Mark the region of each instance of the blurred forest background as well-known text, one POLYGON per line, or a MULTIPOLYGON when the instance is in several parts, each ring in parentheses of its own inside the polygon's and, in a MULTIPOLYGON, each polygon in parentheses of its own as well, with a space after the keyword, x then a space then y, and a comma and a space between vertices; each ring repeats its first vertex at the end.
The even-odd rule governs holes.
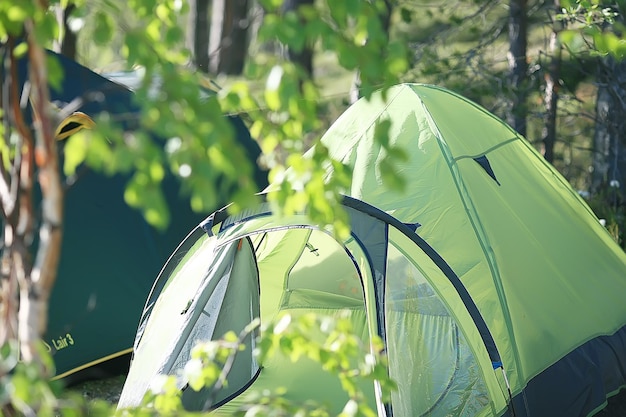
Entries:
MULTIPOLYGON (((267 156, 268 169, 278 165, 270 158, 285 157, 281 163, 286 165, 291 152, 303 153, 351 103, 375 88, 399 81, 438 84, 475 101, 504 120, 525 137, 551 162, 586 200, 622 248, 626 247, 626 60, 625 22, 626 0, 334 0, 128 0, 55 0, 36 2, 0 2, 2 29, 17 37, 23 24, 27 27, 30 58, 42 65, 44 54, 36 55, 41 46, 51 48, 100 73, 129 71, 129 61, 146 64, 148 76, 181 75, 181 80, 160 86, 179 105, 197 94, 197 80, 188 73, 204 73, 206 82, 228 87, 244 81, 264 105, 252 106, 240 89, 228 97, 242 105, 227 108, 238 108, 267 156), (286 86, 275 88, 274 109, 267 98, 267 86, 275 63, 286 61, 295 65, 284 68, 286 86), (55 8, 56 20, 62 28, 55 40, 48 37, 57 30, 47 26, 50 7, 55 8), (191 51, 191 61, 187 62, 187 53, 167 55, 176 46, 191 51), (307 91, 309 80, 319 88, 319 94, 307 91), (265 142, 276 126, 284 129, 265 142), (372 59, 372 51, 379 52, 380 60, 372 59), (311 114, 317 115, 316 123, 309 123, 311 114), (293 105, 292 96, 304 100, 293 105), (288 72, 297 68, 297 77, 288 72), (406 51, 410 59, 405 66, 406 51)), ((29 197, 10 202, 16 238, 5 252, 3 277, 9 277, 0 288, 8 301, 2 315, 6 323, 17 323, 18 304, 24 322, 20 350, 35 342, 46 324, 46 319, 28 321, 47 308, 33 308, 46 301, 55 278, 40 252, 56 266, 59 245, 38 243, 35 269, 27 250, 35 229, 29 197), (19 304, 15 276, 22 278, 19 304)), ((207 116, 193 109, 177 120, 164 109, 172 107, 170 100, 153 100, 143 93, 143 109, 163 110, 156 118, 141 122, 177 134, 194 136, 192 126, 207 116)), ((32 185, 32 177, 17 175, 23 157, 31 157, 17 139, 11 168, 11 190, 32 185)), ((55 215, 44 212, 41 230, 60 240, 59 225, 52 220, 63 213, 61 204, 42 205, 55 215)), ((45 178, 59 181, 55 157, 37 159, 45 178)), ((44 142, 54 151, 57 142, 50 129, 39 127, 37 142, 44 142)), ((98 155, 99 166, 121 171, 126 165, 113 163, 116 152, 111 152, 106 160, 98 155)), ((212 184, 198 184, 192 196, 218 194, 220 190, 212 184)), ((129 160, 153 148, 118 147, 129 160)), ((0 341, 16 339, 15 327, 0 325, 0 341)), ((236 182, 240 168, 233 160, 223 164, 236 182)), ((59 203, 62 194, 59 186, 42 197, 59 203)), ((34 85, 44 86, 48 80, 33 71, 34 85)), ((44 96, 37 101, 42 119, 46 119, 44 96)), ((151 178, 157 184, 163 175, 159 169, 151 178)), ((179 162, 162 157, 169 169, 179 162)), ((218 137, 206 142, 224 146, 218 137)), ((188 141, 203 148, 206 141, 188 141)), ((148 170, 150 165, 132 167, 148 170)), ((16 99, 12 109, 20 109, 16 99)), ((203 129, 196 129, 197 140, 203 129)))
MULTIPOLYGON (((576 5, 555 0, 385 0, 386 11, 379 16, 390 38, 404 42, 411 49, 412 61, 402 81, 438 84, 448 88, 477 102, 507 122, 530 141, 570 182, 586 199, 617 241, 624 247, 624 211, 626 182, 626 65, 621 59, 622 42, 619 37, 624 17, 622 2, 577 2, 585 7, 585 13, 576 13, 576 5), (617 35, 599 38, 590 27, 617 35)), ((221 86, 245 77, 255 82, 255 62, 285 57, 300 65, 321 89, 323 110, 319 116, 324 130, 356 97, 359 75, 341 68, 335 57, 316 45, 305 45, 297 52, 281 45, 259 42, 256 37, 265 11, 255 0, 190 0, 190 14, 179 24, 185 28, 187 47, 192 51, 195 67, 221 86)), ((65 29, 54 48, 96 71, 110 72, 126 68, 121 53, 123 31, 133 23, 125 21, 124 3, 105 0, 89 0, 79 16, 72 3, 57 13, 65 29), (97 42, 103 32, 113 40, 103 45, 97 42)), ((282 6, 284 12, 312 4, 314 0, 288 0, 282 6)), ((302 37, 293 25, 285 23, 283 36, 302 37)), ((258 92, 264 88, 259 76, 258 92)))

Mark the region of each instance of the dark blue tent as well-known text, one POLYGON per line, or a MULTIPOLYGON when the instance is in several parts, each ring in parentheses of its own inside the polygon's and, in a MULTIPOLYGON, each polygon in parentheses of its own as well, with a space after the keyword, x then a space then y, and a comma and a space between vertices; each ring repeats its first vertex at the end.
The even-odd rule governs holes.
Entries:
MULTIPOLYGON (((201 221, 208 213, 193 213, 188 201, 181 196, 178 182, 171 178, 166 179, 164 188, 173 218, 167 230, 160 232, 149 225, 138 211, 132 209, 124 202, 123 194, 129 175, 108 176, 84 169, 78 180, 68 188, 66 195, 64 237, 58 277, 50 299, 48 328, 44 340, 54 357, 57 378, 83 376, 90 371, 101 370, 114 363, 127 366, 138 321, 151 286, 160 269, 181 239, 201 221)), ((134 99, 134 92, 128 87, 96 73, 69 59, 50 52, 61 66, 64 74, 61 88, 51 90, 51 101, 62 110, 77 97, 82 100, 77 110, 95 120, 100 113, 106 112, 125 120, 123 128, 132 129, 138 118, 139 108, 134 99)), ((259 147, 240 118, 227 116, 232 123, 238 142, 244 147, 251 161, 255 161, 260 153, 259 147)), ((20 63, 20 86, 24 84, 28 68, 28 61, 23 59, 20 63)), ((258 168, 255 175, 260 191, 266 184, 266 174, 258 168)), ((67 121, 62 130, 66 135, 79 126, 74 122, 67 121)))

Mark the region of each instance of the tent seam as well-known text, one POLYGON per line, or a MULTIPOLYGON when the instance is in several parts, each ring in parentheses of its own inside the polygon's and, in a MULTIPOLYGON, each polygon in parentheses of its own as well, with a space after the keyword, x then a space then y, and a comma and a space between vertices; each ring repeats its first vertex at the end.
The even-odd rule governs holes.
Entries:
POLYGON ((428 121, 432 131, 436 138, 442 155, 448 166, 459 196, 462 202, 475 234, 480 244, 490 270, 492 279, 501 303, 503 317, 507 325, 507 333, 509 337, 509 343, 513 353, 518 381, 524 380, 521 364, 521 360, 514 333, 508 303, 502 286, 500 273, 495 260, 486 234, 470 198, 459 175, 457 162, 450 153, 446 143, 445 144, 440 131, 431 113, 421 99, 420 100, 424 113, 428 117, 428 121))

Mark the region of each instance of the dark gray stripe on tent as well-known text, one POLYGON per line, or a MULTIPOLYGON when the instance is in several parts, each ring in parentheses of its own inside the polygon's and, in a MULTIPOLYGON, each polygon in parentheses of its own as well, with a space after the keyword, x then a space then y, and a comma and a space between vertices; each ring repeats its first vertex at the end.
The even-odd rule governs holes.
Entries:
MULTIPOLYGON (((546 416, 586 416, 604 404, 607 398, 626 386, 626 325, 610 336, 600 336, 590 340, 566 355, 554 364, 530 380, 523 391, 514 396, 515 417, 546 416)), ((509 411, 503 416, 513 416, 509 411)))
MULTIPOLYGON (((492 363, 499 363, 501 359, 494 340, 484 320, 472 298, 456 274, 439 254, 408 226, 390 215, 373 206, 355 198, 344 196, 342 202, 345 206, 392 225, 402 232, 421 248, 442 271, 453 285, 473 320, 479 332, 492 363)), ((212 214, 200 225, 205 232, 212 236, 212 227, 223 222, 229 217, 226 208, 212 214)), ((272 210, 266 205, 262 205, 258 211, 248 211, 243 218, 236 216, 239 221, 270 214, 272 210)), ((376 288, 384 288, 384 282, 375 283, 376 288)), ((376 308, 382 308, 382 301, 376 301, 376 308)), ((378 328, 381 333, 381 337, 384 336, 384 328, 378 328)), ((232 224, 220 226, 222 230, 232 224)), ((384 295, 377 292, 376 297, 380 297, 384 295)), ((383 268, 378 270, 384 272, 384 263, 383 268)), ((381 279, 384 281, 384 273, 381 279)), ((379 323, 385 321, 379 319, 379 323)))
POLYGON ((386 223, 361 211, 350 208, 348 211, 350 216, 351 222, 352 235, 363 250, 368 259, 374 283, 374 295, 377 314, 378 328, 379 335, 386 341, 385 318, 384 312, 385 278, 384 274, 387 262, 387 255, 388 229, 386 223))
POLYGON ((219 233, 230 227, 241 222, 246 222, 256 218, 271 215, 272 213, 270 205, 266 203, 262 203, 255 209, 249 209, 235 215, 230 215, 227 210, 228 206, 216 211, 207 217, 199 226, 210 236, 213 236, 212 228, 216 225, 220 225, 219 233))
MULTIPOLYGON (((381 337, 385 338, 384 319, 384 294, 385 284, 384 275, 387 257, 387 225, 380 218, 348 206, 351 223, 351 234, 363 250, 368 259, 374 281, 376 309, 378 313, 378 330, 381 337)), ((212 229, 215 225, 220 224, 220 232, 242 221, 246 221, 271 214, 271 209, 268 204, 263 204, 256 210, 249 210, 234 216, 229 216, 225 208, 210 215, 200 226, 209 236, 213 235, 212 229)), ((355 261, 355 266, 359 269, 355 261)), ((291 225, 290 227, 299 227, 291 225)))
POLYGON ((442 271, 452 284, 459 295, 476 326, 479 332, 492 363, 501 361, 495 342, 488 327, 476 305, 466 289, 456 274, 447 263, 430 245, 403 223, 392 216, 360 200, 355 199, 344 195, 343 204, 345 205, 372 216, 392 225, 402 232, 421 248, 442 271))
POLYGON ((222 400, 214 404, 209 407, 205 407, 203 411, 212 411, 217 409, 240 395, 250 388, 254 382, 258 379, 258 377, 263 369, 263 367, 259 367, 252 378, 243 386, 238 390, 233 393, 222 400))
MULTIPOLYGON (((363 211, 347 206, 347 211, 350 217, 351 225, 351 234, 363 251, 370 266, 373 279, 374 291, 374 301, 376 306, 377 326, 377 331, 382 340, 386 340, 385 309, 385 274, 387 262, 388 230, 388 224, 377 217, 373 216, 363 211)), ((391 403, 385 403, 386 415, 393 416, 393 412, 391 403)), ((362 281, 363 290, 366 284, 362 281)), ((359 268, 355 261, 355 265, 359 271, 359 268)))

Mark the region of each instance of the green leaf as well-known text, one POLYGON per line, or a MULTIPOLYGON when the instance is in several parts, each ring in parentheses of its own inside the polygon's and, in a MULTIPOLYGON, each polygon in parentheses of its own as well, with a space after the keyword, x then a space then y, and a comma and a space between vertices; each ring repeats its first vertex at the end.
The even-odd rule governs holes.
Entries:
POLYGON ((400 9, 400 13, 401 19, 403 23, 411 23, 412 21, 412 15, 411 11, 407 8, 405 7, 401 7, 400 9))
POLYGON ((360 0, 344 0, 345 5, 345 9, 348 15, 353 16, 358 16, 361 11, 361 7, 362 1, 360 0))
POLYGON ((348 6, 346 1, 329 1, 328 4, 329 11, 332 18, 341 30, 346 27, 348 23, 347 21, 348 15, 348 6))
POLYGON ((28 51, 28 44, 25 42, 21 42, 15 47, 13 52, 16 58, 20 58, 24 56, 25 56, 28 51))
POLYGON ((93 41, 97 44, 103 46, 107 45, 111 40, 113 36, 115 24, 111 15, 102 11, 96 11, 94 20, 95 22, 95 27, 93 31, 93 41))
POLYGON ((285 0, 260 0, 260 3, 266 11, 268 11, 272 12, 277 11, 281 7, 285 0))
POLYGON ((47 45, 51 39, 57 39, 59 36, 59 25, 55 15, 52 13, 45 13, 38 18, 37 17, 38 13, 35 11, 35 21, 36 21, 34 34, 37 39, 38 45, 47 45))
POLYGON ((184 32, 181 27, 175 26, 171 26, 167 28, 166 33, 164 39, 168 44, 172 45, 176 45, 184 40, 184 32))
POLYGON ((153 20, 148 23, 148 24, 145 29, 145 32, 148 38, 148 41, 158 42, 160 39, 161 27, 161 23, 157 20, 153 20))
POLYGON ((67 139, 65 144, 64 151, 65 157, 63 163, 63 171, 66 176, 74 175, 78 166, 82 164, 85 160, 87 155, 89 143, 89 134, 83 130, 74 134, 67 139))
POLYGON ((159 162, 153 161, 149 166, 149 174, 152 182, 156 183, 160 183, 163 179, 165 175, 165 171, 163 167, 159 162))
POLYGON ((358 67, 358 53, 355 48, 349 46, 345 43, 341 42, 341 43, 336 44, 337 54, 339 64, 344 68, 349 70, 353 70, 358 67))
POLYGON ((155 12, 157 17, 161 20, 166 22, 170 20, 170 16, 172 12, 172 10, 168 7, 166 3, 161 3, 156 6, 155 12))
POLYGON ((24 22, 27 17, 31 15, 33 11, 32 8, 27 9, 28 3, 24 3, 20 4, 10 3, 6 12, 6 17, 8 21, 16 23, 20 23, 24 22))
POLYGON ((59 62, 57 58, 51 55, 46 55, 46 64, 48 72, 48 81, 51 87, 57 91, 60 91, 61 85, 64 75, 63 68, 59 62))

